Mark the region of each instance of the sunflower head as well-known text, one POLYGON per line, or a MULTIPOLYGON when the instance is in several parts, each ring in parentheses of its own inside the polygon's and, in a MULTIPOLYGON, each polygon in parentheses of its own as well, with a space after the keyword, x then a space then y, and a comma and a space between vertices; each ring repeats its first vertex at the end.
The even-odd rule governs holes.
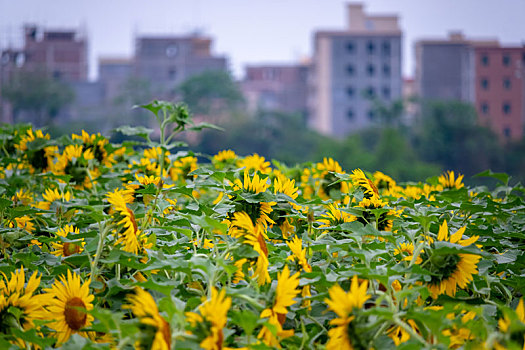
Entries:
POLYGON ((260 156, 256 153, 252 154, 254 155, 247 156, 236 163, 239 168, 245 168, 245 172, 249 173, 258 172, 265 174, 269 174, 271 171, 270 162, 266 161, 264 157, 260 156))
MULTIPOLYGON (((478 274, 477 265, 482 256, 476 254, 454 253, 443 253, 436 251, 431 251, 430 254, 422 253, 422 260, 428 260, 432 277, 428 287, 431 294, 435 299, 440 294, 444 293, 450 296, 454 296, 458 287, 464 290, 473 279, 473 275, 478 274)), ((463 246, 469 246, 477 241, 478 236, 474 236, 466 239, 462 239, 463 235, 465 231, 465 227, 460 228, 453 235, 449 235, 448 223, 445 220, 440 227, 437 240, 457 244, 463 246)), ((434 248, 435 241, 430 245, 434 248)))
POLYGON ((439 176, 438 180, 441 185, 445 188, 450 189, 459 189, 465 186, 462 182, 464 175, 460 174, 458 174, 456 178, 454 171, 448 171, 440 176, 439 176))
POLYGON ((138 318, 140 323, 140 333, 138 343, 136 344, 138 349, 171 349, 171 332, 169 323, 160 314, 155 301, 152 296, 141 288, 136 287, 134 294, 128 295, 128 304, 123 307, 129 309, 130 309, 134 316, 138 318))
POLYGON ((93 318, 88 312, 93 309, 93 303, 94 297, 89 290, 90 279, 82 284, 79 275, 68 270, 67 274, 67 278, 63 275, 53 284, 51 288, 45 289, 47 298, 46 300, 47 318, 53 321, 47 324, 49 328, 54 329, 57 333, 57 343, 62 344, 66 342, 72 334, 77 333, 85 337, 91 335, 81 330, 88 327, 92 324, 93 318))

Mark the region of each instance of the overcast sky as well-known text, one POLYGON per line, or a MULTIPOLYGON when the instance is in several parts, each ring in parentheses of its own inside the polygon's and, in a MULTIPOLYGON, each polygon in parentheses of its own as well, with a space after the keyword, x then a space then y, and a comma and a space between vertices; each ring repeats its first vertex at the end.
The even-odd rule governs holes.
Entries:
MULTIPOLYGON (((186 34, 197 30, 214 38, 214 53, 228 56, 232 70, 237 77, 242 77, 244 66, 251 63, 292 63, 312 54, 312 35, 316 29, 343 29, 346 25, 346 1, 338 0, 100 0, 0 0, 0 47, 21 44, 23 24, 31 22, 51 29, 61 28, 82 27, 89 38, 90 75, 92 79, 97 75, 96 61, 100 57, 131 57, 133 52, 133 38, 138 34, 186 34)), ((368 14, 398 14, 404 35, 403 68, 405 76, 413 76, 413 42, 421 38, 445 37, 450 30, 462 30, 468 37, 497 38, 505 44, 518 45, 525 43, 525 0, 368 0, 363 2, 368 14)))

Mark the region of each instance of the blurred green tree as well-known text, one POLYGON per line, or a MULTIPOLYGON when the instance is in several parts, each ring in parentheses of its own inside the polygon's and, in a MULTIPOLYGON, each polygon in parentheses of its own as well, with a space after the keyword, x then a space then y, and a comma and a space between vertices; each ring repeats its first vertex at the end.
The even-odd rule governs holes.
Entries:
POLYGON ((207 71, 191 77, 178 86, 176 90, 181 96, 181 100, 185 102, 194 114, 208 115, 226 110, 230 111, 235 109, 243 103, 244 99, 242 93, 230 74, 224 71, 213 70, 215 71, 207 71))
POLYGON ((62 108, 74 100, 74 92, 68 85, 58 80, 51 78, 43 71, 21 71, 14 75, 10 83, 4 89, 4 98, 13 105, 14 122, 17 122, 17 118, 20 112, 24 111, 31 113, 35 116, 35 123, 39 125, 46 125, 51 124, 62 108))

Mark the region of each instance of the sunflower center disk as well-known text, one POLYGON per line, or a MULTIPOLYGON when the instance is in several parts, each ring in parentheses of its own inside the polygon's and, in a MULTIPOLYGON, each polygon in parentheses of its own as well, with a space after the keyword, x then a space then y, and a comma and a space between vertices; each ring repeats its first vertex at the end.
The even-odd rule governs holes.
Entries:
POLYGON ((84 327, 86 323, 87 317, 86 313, 79 309, 85 309, 85 304, 79 297, 75 297, 67 301, 64 313, 66 322, 71 329, 77 331, 84 327))
POLYGON ((81 251, 81 247, 77 244, 67 242, 63 244, 63 256, 66 257, 80 252, 81 251))

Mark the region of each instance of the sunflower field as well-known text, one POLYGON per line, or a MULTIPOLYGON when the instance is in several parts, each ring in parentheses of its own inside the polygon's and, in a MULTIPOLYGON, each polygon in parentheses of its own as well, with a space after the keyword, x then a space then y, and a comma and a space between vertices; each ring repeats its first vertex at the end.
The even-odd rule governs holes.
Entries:
POLYGON ((100 134, 81 133, 56 139, 27 125, 1 126, 0 203, 0 349, 261 349, 274 348, 297 349, 525 349, 525 310, 523 296, 525 289, 525 187, 510 184, 508 175, 487 171, 477 176, 493 178, 494 186, 466 187, 462 175, 449 171, 420 183, 400 183, 380 172, 368 173, 358 169, 342 169, 336 160, 326 158, 321 162, 290 166, 255 155, 240 156, 228 149, 210 157, 181 149, 180 132, 213 126, 206 124, 195 125, 184 106, 155 101, 145 107, 158 122, 157 132, 141 127, 122 127, 117 130, 133 139, 116 145, 100 134))

